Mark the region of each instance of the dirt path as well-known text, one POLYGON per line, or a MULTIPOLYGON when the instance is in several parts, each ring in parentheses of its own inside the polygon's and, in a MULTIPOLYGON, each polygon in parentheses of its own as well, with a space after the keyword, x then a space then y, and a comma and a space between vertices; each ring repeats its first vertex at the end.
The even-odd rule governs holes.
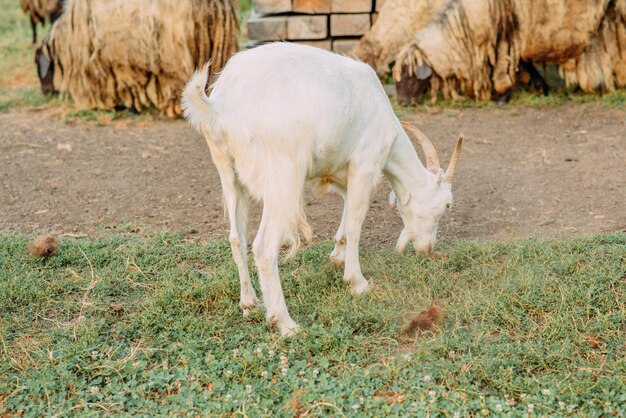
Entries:
MULTIPOLYGON (((198 237, 227 236, 227 220, 223 217, 219 181, 202 138, 183 121, 114 122, 105 126, 88 123, 66 124, 49 112, 13 112, 0 115, 0 231, 107 234, 126 222, 176 230, 196 229, 198 237)), ((446 165, 456 136, 461 129, 466 137, 454 189, 455 205, 443 222, 440 236, 472 237, 542 236, 626 229, 626 111, 574 105, 555 109, 478 109, 407 115, 403 119, 412 121, 432 139, 446 165)), ((363 242, 367 245, 392 244, 402 227, 399 216, 386 208, 387 183, 383 181, 374 195, 364 229, 363 242)), ((317 240, 332 239, 342 211, 340 198, 334 195, 308 196, 307 212, 317 240)), ((258 222, 259 210, 256 206, 253 216, 254 225, 258 222)))

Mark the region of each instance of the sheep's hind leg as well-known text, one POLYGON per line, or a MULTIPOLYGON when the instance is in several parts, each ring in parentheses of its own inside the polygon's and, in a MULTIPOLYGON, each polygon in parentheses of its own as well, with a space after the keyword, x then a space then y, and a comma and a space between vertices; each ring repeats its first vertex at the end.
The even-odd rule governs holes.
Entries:
POLYGON ((263 213, 259 230, 253 244, 253 251, 255 262, 257 266, 264 304, 266 308, 266 319, 272 324, 277 326, 282 336, 289 336, 298 332, 299 327, 290 316, 285 301, 278 270, 278 260, 280 245, 282 240, 283 220, 279 217, 273 216, 264 204, 263 213))
POLYGON ((239 183, 229 158, 222 154, 220 150, 209 142, 209 146, 213 159, 215 165, 220 175, 224 198, 230 221, 230 230, 229 239, 233 256, 238 270, 240 281, 240 305, 244 316, 248 315, 252 309, 259 305, 259 301, 251 282, 249 272, 247 261, 247 253, 248 253, 246 236, 248 212, 248 193, 239 183))
POLYGON ((369 291, 370 287, 368 282, 364 277, 361 270, 359 258, 359 244, 362 225, 366 215, 369 205, 369 200, 371 192, 378 178, 377 173, 371 171, 371 167, 365 167, 356 163, 353 169, 352 166, 348 176, 348 181, 346 205, 347 209, 345 226, 346 240, 344 279, 345 282, 350 284, 352 293, 356 295, 369 291))

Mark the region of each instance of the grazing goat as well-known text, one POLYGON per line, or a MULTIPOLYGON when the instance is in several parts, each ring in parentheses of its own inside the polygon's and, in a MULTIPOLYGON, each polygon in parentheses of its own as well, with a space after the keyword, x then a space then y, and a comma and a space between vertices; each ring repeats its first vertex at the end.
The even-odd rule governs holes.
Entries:
POLYGON ((245 315, 259 303, 251 283, 247 263, 246 229, 249 197, 263 202, 262 218, 252 249, 257 268, 268 322, 277 326, 283 336, 297 332, 298 326, 289 315, 280 282, 277 265, 281 243, 291 242, 291 255, 295 252, 299 243, 298 229, 311 236, 303 209, 303 191, 307 179, 318 179, 320 187, 337 191, 344 199, 343 217, 335 238, 336 244, 331 256, 333 263, 345 263, 344 278, 354 295, 366 292, 370 285, 361 272, 358 251, 361 229, 369 204, 370 195, 382 172, 390 182, 398 199, 398 209, 405 225, 396 246, 401 252, 410 240, 417 251, 430 252, 434 244, 439 220, 452 201, 451 182, 462 144, 459 137, 448 171, 441 170, 434 147, 423 134, 407 124, 424 148, 428 169, 423 167, 408 137, 396 116, 374 71, 366 64, 313 47, 287 43, 271 43, 234 55, 220 74, 208 98, 205 91, 208 75, 208 65, 193 76, 183 92, 182 106, 188 122, 205 136, 215 165, 220 175, 231 231, 229 237, 241 284, 240 303, 245 315))

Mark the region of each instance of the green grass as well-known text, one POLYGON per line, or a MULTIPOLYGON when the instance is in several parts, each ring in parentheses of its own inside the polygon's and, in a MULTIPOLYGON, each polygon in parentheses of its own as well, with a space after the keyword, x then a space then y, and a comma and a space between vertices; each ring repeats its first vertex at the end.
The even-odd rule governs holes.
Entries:
POLYGON ((396 113, 401 116, 415 112, 430 112, 448 109, 458 110, 471 108, 490 109, 500 108, 502 109, 537 108, 556 107, 571 104, 577 104, 581 105, 588 104, 609 108, 626 109, 626 90, 622 89, 602 94, 592 94, 581 92, 576 92, 562 87, 552 91, 548 96, 526 90, 515 90, 509 102, 502 105, 492 101, 477 101, 465 98, 457 100, 449 100, 440 99, 433 103, 427 97, 416 104, 408 106, 400 106, 395 99, 391 98, 392 105, 396 113))
POLYGON ((362 251, 363 269, 376 282, 373 294, 352 298, 341 279, 341 272, 328 264, 329 242, 310 247, 279 267, 291 314, 304 331, 292 339, 282 339, 265 323, 262 310, 243 319, 238 306, 238 279, 227 241, 216 240, 204 245, 188 242, 178 234, 160 233, 143 238, 121 236, 96 240, 64 239, 57 255, 42 260, 26 256, 27 236, 0 235, 0 414, 35 416, 62 414, 98 415, 107 412, 145 415, 350 416, 407 416, 528 415, 626 415, 626 233, 615 234, 546 241, 532 239, 507 243, 456 241, 443 243, 444 258, 433 261, 410 255, 402 256, 383 249, 362 251), (440 331, 409 338, 400 333, 408 318, 428 306, 432 298, 442 307, 446 315, 440 331))

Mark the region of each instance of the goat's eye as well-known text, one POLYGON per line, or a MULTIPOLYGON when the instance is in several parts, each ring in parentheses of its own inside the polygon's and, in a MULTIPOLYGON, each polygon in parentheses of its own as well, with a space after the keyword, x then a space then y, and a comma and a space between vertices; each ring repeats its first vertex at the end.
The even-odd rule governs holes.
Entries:
POLYGON ((450 203, 446 203, 446 206, 445 204, 446 209, 448 209, 452 206, 451 205, 450 203))

